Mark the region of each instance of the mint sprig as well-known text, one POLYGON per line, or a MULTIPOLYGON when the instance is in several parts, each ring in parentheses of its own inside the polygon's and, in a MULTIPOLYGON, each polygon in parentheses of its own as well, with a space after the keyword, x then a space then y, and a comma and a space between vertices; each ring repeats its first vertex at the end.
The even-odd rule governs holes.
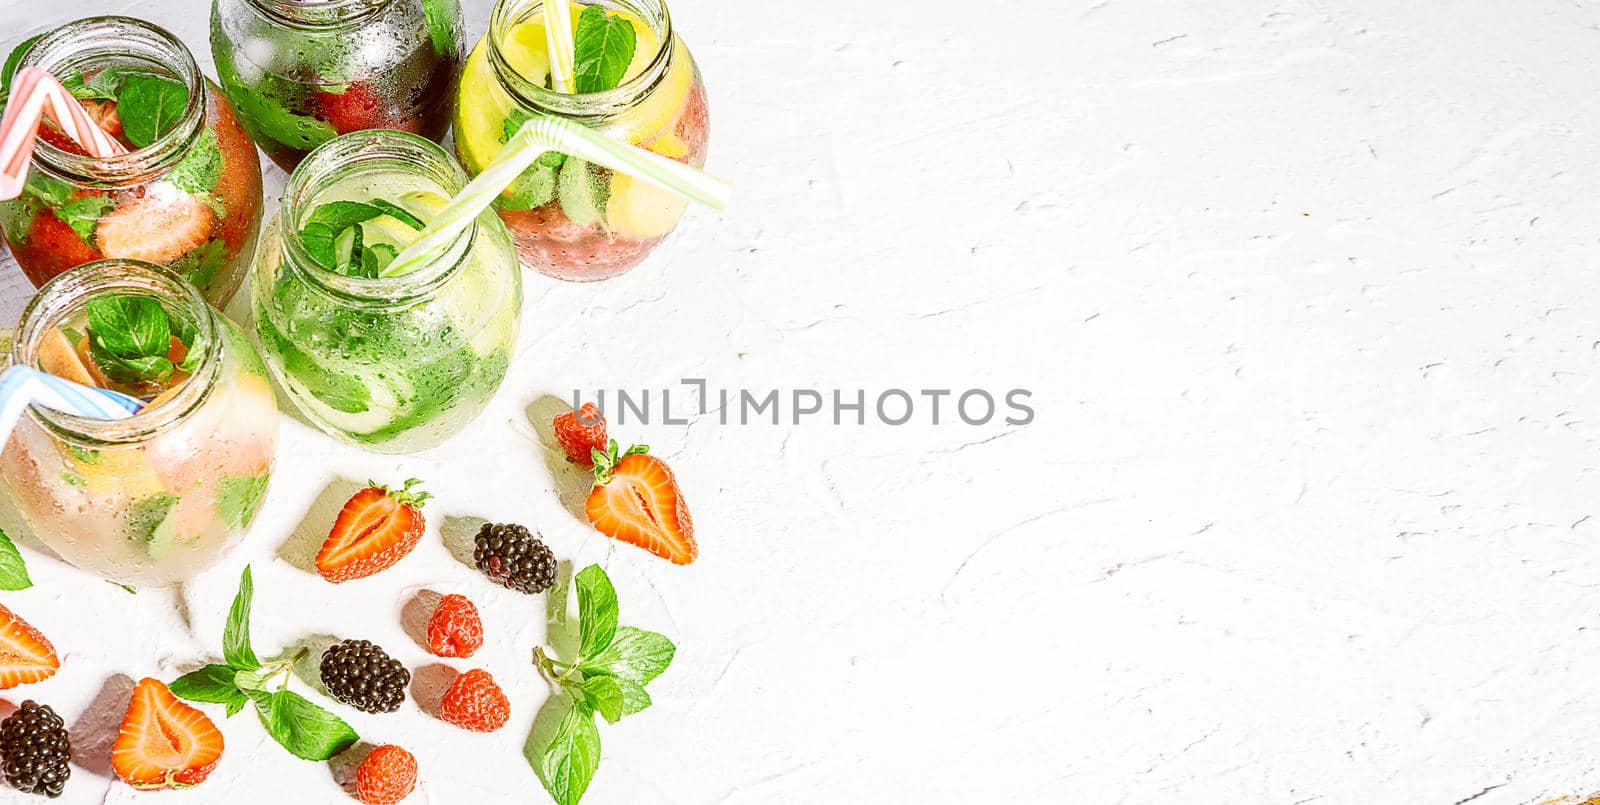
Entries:
POLYGON ((113 380, 125 383, 166 382, 178 368, 190 370, 198 363, 200 352, 194 348, 196 336, 194 328, 183 322, 174 322, 163 305, 156 298, 135 294, 105 294, 91 299, 86 306, 91 357, 103 372, 113 380), (189 350, 180 365, 175 365, 168 357, 174 336, 189 350))
POLYGON ((536 756, 531 743, 524 752, 557 805, 577 805, 591 782, 601 759, 601 741, 594 715, 598 714, 610 724, 648 708, 652 702, 644 687, 667 668, 676 653, 672 641, 657 633, 618 624, 619 607, 614 586, 599 565, 592 565, 577 574, 573 584, 579 600, 579 655, 572 663, 558 661, 539 646, 534 649, 534 662, 542 674, 570 699, 569 707, 549 744, 536 756))
POLYGON ((359 741, 357 733, 341 718, 287 688, 293 665, 308 654, 306 648, 285 659, 262 664, 251 646, 250 622, 253 594, 251 570, 246 566, 226 623, 223 640, 225 664, 211 664, 174 680, 169 687, 175 695, 191 701, 224 704, 229 718, 240 711, 247 702, 254 705, 259 719, 269 735, 292 754, 305 760, 326 761, 359 741))
POLYGON ((591 93, 604 91, 614 88, 621 82, 634 55, 637 35, 631 23, 619 16, 613 16, 600 5, 588 5, 580 15, 574 38, 574 71, 575 87, 578 93, 591 93))
POLYGON ((367 243, 362 224, 382 216, 390 216, 408 228, 418 231, 425 229, 425 223, 413 213, 398 205, 383 199, 372 199, 367 202, 339 201, 322 205, 314 209, 299 233, 302 242, 312 257, 325 266, 347 276, 375 279, 399 253, 392 244, 367 243))

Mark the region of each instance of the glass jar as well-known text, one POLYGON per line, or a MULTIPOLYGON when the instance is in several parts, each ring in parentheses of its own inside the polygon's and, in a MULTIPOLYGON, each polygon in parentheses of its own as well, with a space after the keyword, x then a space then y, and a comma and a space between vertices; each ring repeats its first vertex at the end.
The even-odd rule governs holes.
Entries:
POLYGON ((20 66, 37 66, 67 81, 108 131, 130 148, 130 154, 104 159, 90 157, 48 125, 43 125, 22 196, 0 203, 0 228, 21 270, 37 287, 73 266, 106 258, 142 260, 166 265, 200 288, 208 302, 223 308, 242 282, 259 231, 262 201, 261 163, 226 98, 201 74, 189 50, 170 33, 147 22, 125 17, 98 17, 69 23, 43 35, 21 55, 20 66), (117 89, 126 92, 128 72, 156 79, 188 92, 181 112, 124 119, 117 89), (148 143, 138 148, 130 137, 145 130, 137 138, 148 143))
MULTIPOLYGON (((467 59, 455 114, 456 147, 463 163, 473 176, 484 170, 518 126, 533 112, 557 115, 600 129, 612 137, 698 167, 705 165, 710 123, 705 88, 688 48, 673 31, 667 9, 660 0, 606 0, 604 8, 632 24, 637 42, 632 62, 615 89, 585 94, 564 94, 551 90, 544 41, 544 0, 499 0, 492 14, 488 33, 467 59)), ((572 281, 594 281, 616 276, 638 264, 675 228, 687 205, 681 198, 641 181, 554 153, 546 154, 498 199, 497 208, 512 233, 523 262, 551 276, 572 281)), ((570 2, 575 25, 586 4, 570 2)))
POLYGON ((183 581, 222 560, 238 543, 261 505, 274 463, 278 421, 276 401, 262 361, 241 330, 206 304, 196 290, 174 273, 152 264, 125 260, 105 260, 71 270, 45 285, 24 311, 11 348, 11 361, 55 372, 51 350, 82 327, 89 301, 114 294, 156 299, 172 321, 192 329, 187 378, 162 392, 141 412, 123 421, 95 421, 35 406, 22 417, 0 456, 0 477, 31 534, 69 562, 120 584, 164 585, 183 581))
MULTIPOLYGON (((287 395, 312 422, 339 439, 378 452, 409 452, 435 446, 470 423, 486 406, 504 378, 515 346, 522 304, 521 276, 510 237, 500 220, 487 211, 435 259, 415 271, 395 277, 353 276, 328 266, 312 252, 302 234, 324 206, 336 202, 391 202, 424 223, 466 184, 467 177, 447 152, 432 142, 401 132, 376 130, 341 136, 314 151, 291 176, 278 217, 267 227, 252 275, 251 288, 256 335, 269 366, 287 395)), ((361 224, 363 244, 381 243, 395 229, 415 239, 416 231, 388 215, 361 224)))
POLYGON ((264 152, 284 170, 292 170, 311 150, 338 135, 368 129, 394 129, 419 134, 439 143, 446 134, 464 48, 460 0, 214 0, 211 22, 212 49, 222 87, 241 112, 244 123, 264 152))

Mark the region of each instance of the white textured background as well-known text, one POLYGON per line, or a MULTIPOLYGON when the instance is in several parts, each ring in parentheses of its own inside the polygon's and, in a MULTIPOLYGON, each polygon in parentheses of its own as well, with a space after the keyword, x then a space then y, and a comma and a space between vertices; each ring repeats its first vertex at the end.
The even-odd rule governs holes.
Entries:
MULTIPOLYGON (((1046 0, 964 4, 898 1, 835 4, 677 0, 673 15, 706 72, 713 105, 712 169, 737 181, 736 204, 724 217, 696 210, 657 259, 622 279, 595 286, 563 285, 531 274, 522 345, 506 387, 480 422, 444 449, 403 459, 362 455, 285 418, 280 470, 250 541, 231 561, 180 590, 127 594, 28 549, 38 587, 3 598, 53 638, 66 657, 60 676, 24 691, 61 709, 83 744, 121 714, 116 675, 170 677, 218 654, 223 615, 243 563, 257 571, 256 645, 269 651, 321 633, 372 638, 416 669, 432 662, 398 622, 416 590, 465 591, 484 608, 492 642, 477 659, 509 687, 515 717, 499 735, 467 736, 409 706, 391 717, 340 710, 368 740, 406 744, 422 759, 421 803, 544 801, 519 745, 545 694, 526 656, 545 635, 539 600, 489 588, 434 535, 445 514, 537 525, 562 557, 605 563, 618 583, 625 621, 669 633, 681 647, 648 712, 602 731, 606 755, 588 803, 906 802, 1529 803, 1600 789, 1593 731, 1600 720, 1600 445, 1595 374, 1600 348, 1596 174, 1600 5, 1584 2, 1046 0), (598 387, 662 388, 690 375, 724 388, 1033 388, 1033 425, 861 427, 690 424, 626 429, 674 462, 694 512, 704 558, 682 570, 589 533, 565 508, 583 484, 534 435, 527 409, 542 395, 598 387), (396 570, 334 589, 299 568, 355 478, 429 480, 431 537, 396 570)), ((229 750, 215 778, 173 802, 346 802, 328 768, 290 758, 245 714, 225 723, 229 750)), ((60 0, 62 14, 129 11, 173 28, 208 62, 204 3, 60 0)), ((92 760, 74 772, 68 802, 146 802, 92 760)), ((46 23, 32 0, 0 0, 0 22, 12 30, 46 23)), ((471 36, 482 33, 488 2, 470 1, 471 36)))

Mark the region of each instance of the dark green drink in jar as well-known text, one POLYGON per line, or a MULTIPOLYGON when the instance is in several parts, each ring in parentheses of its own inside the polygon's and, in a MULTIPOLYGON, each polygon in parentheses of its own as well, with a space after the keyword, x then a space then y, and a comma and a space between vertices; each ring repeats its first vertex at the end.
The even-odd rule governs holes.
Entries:
POLYGON ((464 47, 459 0, 214 0, 211 24, 212 47, 221 86, 239 110, 245 126, 266 154, 284 170, 292 170, 311 150, 341 134, 370 129, 393 129, 415 133, 439 143, 446 134, 464 47))

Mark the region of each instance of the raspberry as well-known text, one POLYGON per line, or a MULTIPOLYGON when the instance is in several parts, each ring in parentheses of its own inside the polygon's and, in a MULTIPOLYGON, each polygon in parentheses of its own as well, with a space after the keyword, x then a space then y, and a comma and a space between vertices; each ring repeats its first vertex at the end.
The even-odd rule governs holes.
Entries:
POLYGON ((583 404, 577 412, 569 412, 556 416, 553 424, 555 435, 570 461, 585 467, 592 466, 592 450, 607 451, 607 434, 606 423, 597 406, 592 402, 583 404))
POLYGON ((401 801, 413 791, 416 782, 418 768, 415 756, 397 745, 383 745, 375 749, 361 762, 356 772, 356 796, 358 800, 369 805, 393 805, 401 801))
POLYGON ((465 658, 472 656, 483 643, 483 626, 477 610, 471 601, 459 594, 450 594, 442 599, 430 619, 427 628, 427 641, 430 652, 439 657, 465 658))
POLYGON ((504 726, 509 719, 509 701, 491 675, 485 671, 474 669, 458 676, 445 694, 440 709, 440 717, 445 721, 467 730, 479 732, 492 732, 504 726))

